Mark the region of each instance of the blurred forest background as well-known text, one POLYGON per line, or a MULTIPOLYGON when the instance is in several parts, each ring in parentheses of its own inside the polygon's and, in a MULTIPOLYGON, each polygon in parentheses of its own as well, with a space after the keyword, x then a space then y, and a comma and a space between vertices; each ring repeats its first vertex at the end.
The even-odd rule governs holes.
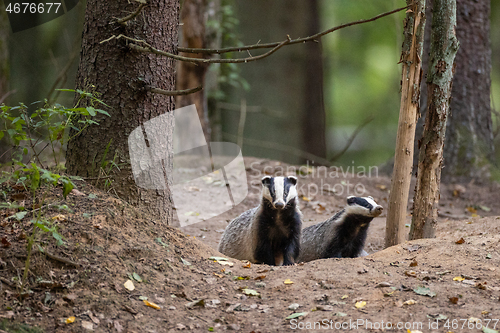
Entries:
MULTIPOLYGON (((318 42, 287 46, 265 59, 245 64, 211 64, 207 71, 203 105, 210 128, 208 135, 212 141, 231 141, 242 145, 244 155, 281 160, 290 163, 303 163, 317 156, 336 165, 381 165, 391 160, 394 151, 400 100, 400 67, 398 63, 401 51, 404 10, 373 22, 349 27, 323 37, 318 42), (364 124, 345 153, 336 157, 346 146, 351 135, 364 124)), ((205 0, 203 14, 206 26, 204 46, 219 47, 280 41, 288 35, 292 38, 305 37, 340 24, 368 18, 405 5, 403 0, 376 1, 370 0, 252 0, 205 0)), ((29 103, 47 98, 67 106, 73 105, 73 96, 69 94, 58 95, 54 88, 74 88, 80 50, 85 1, 81 1, 75 8, 59 18, 34 28, 12 34, 2 6, 0 30, 0 98, 7 104, 29 103)), ((491 50, 491 100, 496 162, 500 160, 499 120, 496 111, 500 102, 500 2, 491 1, 490 32, 491 50)), ((500 180, 499 168, 494 166, 491 173, 496 180, 500 180)), ((180 45, 184 44, 180 30, 180 45)), ((236 53, 221 56, 236 57, 236 53)))

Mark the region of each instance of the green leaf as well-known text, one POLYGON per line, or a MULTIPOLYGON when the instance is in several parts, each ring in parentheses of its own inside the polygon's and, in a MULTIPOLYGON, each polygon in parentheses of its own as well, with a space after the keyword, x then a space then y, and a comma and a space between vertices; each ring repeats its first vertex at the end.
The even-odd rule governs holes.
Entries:
POLYGON ((486 256, 486 259, 491 259, 492 257, 492 256, 489 252, 486 256))
POLYGON ((67 196, 71 191, 74 187, 74 185, 67 177, 63 177, 62 176, 61 181, 63 184, 63 196, 65 200, 67 196))
POLYGON ((95 108, 91 107, 87 107, 86 109, 91 116, 94 117, 96 115, 96 111, 95 108))
POLYGON ((5 135, 4 131, 0 131, 0 141, 4 136, 5 135))
POLYGON ((53 238, 56 239, 57 242, 56 242, 58 246, 60 246, 64 244, 62 236, 55 230, 53 230, 52 233, 53 238))
POLYGON ((347 316, 347 314, 342 312, 338 312, 334 314, 337 316, 342 317, 347 316))
POLYGON ((181 257, 182 258, 180 258, 182 263, 185 265, 189 266, 192 264, 190 262, 186 260, 181 257))
POLYGON ((22 220, 25 217, 28 212, 24 211, 20 212, 19 212, 8 217, 7 218, 7 219, 14 218, 18 221, 22 220))
MULTIPOLYGON (((44 221, 35 221, 34 225, 38 228, 45 232, 51 232, 51 230, 42 222, 44 221)), ((33 223, 33 220, 32 221, 33 223)))
POLYGON ((38 167, 35 163, 31 163, 31 164, 33 168, 33 173, 31 177, 31 190, 34 192, 39 188, 40 184, 40 173, 38 167))
POLYGON ((137 274, 138 273, 133 272, 132 276, 134 279, 135 280, 138 282, 143 282, 142 278, 137 274))
POLYGON ((294 313, 285 318, 287 320, 288 320, 300 317, 304 317, 308 315, 308 312, 301 312, 299 313, 294 313))
POLYGON ((111 117, 108 112, 105 111, 101 109, 95 109, 96 111, 102 114, 104 114, 108 116, 109 117, 111 117))
POLYGON ((91 199, 97 199, 97 195, 96 195, 92 193, 91 193, 87 196, 91 199))
POLYGON ((436 293, 431 291, 429 288, 421 286, 419 286, 413 290, 414 292, 420 295, 433 297, 436 296, 436 293))
POLYGON ((499 333, 499 331, 497 330, 492 329, 488 328, 485 326, 483 326, 482 329, 483 332, 486 333, 499 333))

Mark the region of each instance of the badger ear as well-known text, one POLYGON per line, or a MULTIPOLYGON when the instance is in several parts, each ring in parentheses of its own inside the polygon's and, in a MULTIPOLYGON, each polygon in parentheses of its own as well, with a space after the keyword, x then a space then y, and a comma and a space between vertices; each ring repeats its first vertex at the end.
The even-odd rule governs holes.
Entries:
POLYGON ((297 183, 297 177, 293 176, 289 176, 287 177, 290 182, 294 185, 298 184, 297 183))
POLYGON ((350 205, 354 203, 355 203, 356 199, 356 197, 354 196, 350 196, 348 197, 347 198, 347 204, 350 205))
POLYGON ((273 177, 269 176, 264 176, 261 181, 262 181, 262 184, 266 186, 269 185, 270 185, 271 181, 271 178, 273 177))

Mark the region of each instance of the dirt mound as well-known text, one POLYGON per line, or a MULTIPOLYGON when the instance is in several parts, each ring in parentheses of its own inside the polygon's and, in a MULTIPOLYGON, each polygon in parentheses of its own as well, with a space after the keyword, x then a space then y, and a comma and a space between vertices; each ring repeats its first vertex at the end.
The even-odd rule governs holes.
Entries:
MULTIPOLYGON (((33 256, 28 279, 32 293, 22 301, 17 298, 17 283, 22 274, 26 258, 26 237, 30 232, 27 216, 19 222, 14 219, 5 220, 15 211, 1 211, 0 239, 5 239, 0 256, 0 316, 7 319, 0 324, 0 329, 11 332, 18 322, 40 327, 46 332, 164 332, 183 330, 198 332, 233 330, 245 332, 288 332, 300 327, 311 332, 342 328, 365 330, 387 328, 387 321, 403 329, 430 331, 437 327, 439 331, 480 331, 479 326, 500 329, 500 232, 499 217, 480 217, 476 215, 500 215, 498 185, 467 184, 457 194, 455 185, 442 187, 441 212, 453 217, 468 216, 461 220, 443 219, 439 225, 437 239, 413 241, 377 252, 365 258, 321 260, 289 267, 253 265, 233 259, 216 261, 208 258, 221 255, 214 249, 227 222, 238 214, 258 203, 260 176, 275 172, 284 165, 274 161, 247 159, 250 194, 244 202, 221 216, 183 228, 184 233, 150 219, 147 214, 85 183, 78 184, 83 196, 71 195, 64 201, 60 190, 51 191, 46 202, 52 205, 47 217, 57 223, 66 245, 57 247, 49 234, 40 235, 39 240, 47 256, 37 251, 33 256), (64 202, 73 212, 59 211, 56 207, 64 202), (124 285, 127 280, 133 281, 135 289, 129 292, 124 285), (146 305, 145 299, 159 306, 159 310, 146 305), (73 315, 76 319, 72 324, 64 322, 73 315), (284 319, 291 315, 297 318, 284 319)), ((350 180, 364 185, 366 193, 385 206, 390 182, 386 177, 321 177, 309 169, 303 169, 299 182, 304 184, 301 202, 307 225, 324 220, 344 205, 345 195, 336 192, 350 180), (320 190, 312 196, 315 185, 320 190)), ((385 217, 376 220, 370 228, 369 251, 382 249, 385 217)))

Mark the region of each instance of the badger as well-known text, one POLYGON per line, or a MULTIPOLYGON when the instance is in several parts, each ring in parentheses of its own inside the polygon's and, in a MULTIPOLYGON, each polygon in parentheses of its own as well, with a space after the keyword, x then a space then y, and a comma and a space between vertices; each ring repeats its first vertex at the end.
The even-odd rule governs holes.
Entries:
POLYGON ((298 257, 300 248, 301 223, 302 215, 298 206, 297 192, 296 188, 297 178, 293 176, 283 177, 276 177, 264 176, 262 180, 262 197, 259 206, 245 212, 230 222, 223 234, 219 244, 218 251, 230 257, 242 260, 248 260, 253 263, 260 263, 279 266, 284 265, 293 265, 298 257))
POLYGON ((329 219, 321 223, 306 228, 302 231, 301 250, 299 258, 299 262, 306 262, 318 259, 327 258, 351 258, 368 255, 363 249, 367 234, 368 227, 373 218, 378 216, 383 212, 383 207, 377 204, 372 197, 361 197, 349 196, 347 199, 347 205, 339 212, 329 219))

